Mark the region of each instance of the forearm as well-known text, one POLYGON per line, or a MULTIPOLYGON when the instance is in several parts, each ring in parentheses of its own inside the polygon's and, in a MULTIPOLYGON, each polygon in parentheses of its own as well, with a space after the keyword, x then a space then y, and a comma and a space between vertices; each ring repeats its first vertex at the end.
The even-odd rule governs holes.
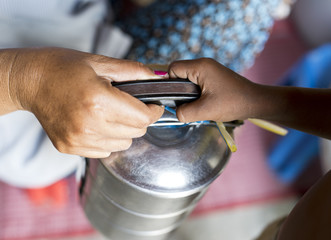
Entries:
POLYGON ((260 85, 257 87, 260 94, 256 94, 255 105, 255 110, 252 117, 268 120, 292 128, 326 138, 331 139, 331 129, 330 125, 331 115, 331 89, 315 89, 309 88, 287 87, 264 86, 260 85))
POLYGON ((263 119, 287 126, 288 127, 307 132, 323 137, 331 139, 331 129, 329 125, 331 120, 331 89, 318 89, 291 87, 275 86, 270 86, 257 84, 239 75, 215 61, 211 59, 198 59, 194 60, 179 61, 172 63, 169 68, 169 73, 170 77, 188 78, 193 82, 199 85, 202 91, 200 98, 192 103, 183 105, 177 109, 177 113, 179 120, 185 122, 207 120, 222 121, 244 120, 250 118, 263 119))

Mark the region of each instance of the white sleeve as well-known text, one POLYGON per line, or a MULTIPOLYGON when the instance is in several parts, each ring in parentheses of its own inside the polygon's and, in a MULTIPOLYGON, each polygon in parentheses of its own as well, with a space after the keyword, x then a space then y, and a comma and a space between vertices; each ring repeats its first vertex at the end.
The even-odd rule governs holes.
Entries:
POLYGON ((57 151, 44 131, 37 119, 31 113, 24 111, 18 111, 0 117, 0 179, 10 184, 20 187, 30 188, 47 186, 72 173, 77 169, 83 158, 78 156, 63 154, 57 151))
MULTIPOLYGON (((112 14, 107 9, 106 0, 51 0, 47 1, 41 0, 5 0, 0 2, 0 33, 7 33, 0 36, 0 48, 5 48, 53 46, 69 48, 88 52, 94 49, 100 54, 119 58, 125 55, 131 44, 131 38, 112 25, 102 24, 106 14, 112 14), (90 2, 91 4, 77 13, 72 13, 73 6, 77 6, 79 2, 90 2), (99 28, 101 27, 100 35, 98 39, 97 46, 93 46, 99 28)), ((0 179, 15 186, 24 187, 40 187, 49 185, 73 172, 81 162, 81 157, 63 154, 57 151, 43 130, 37 119, 30 112, 20 111, 0 117, 0 179)))

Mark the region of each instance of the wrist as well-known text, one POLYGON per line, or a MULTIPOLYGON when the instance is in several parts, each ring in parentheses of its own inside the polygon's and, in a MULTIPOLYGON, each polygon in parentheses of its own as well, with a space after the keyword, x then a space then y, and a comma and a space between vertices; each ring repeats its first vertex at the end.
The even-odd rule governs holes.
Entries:
POLYGON ((256 84, 255 92, 253 95, 255 96, 253 101, 254 107, 251 113, 251 118, 255 118, 267 120, 272 121, 277 121, 287 112, 288 104, 288 92, 286 88, 279 86, 270 86, 266 85, 256 84))
POLYGON ((18 53, 18 49, 3 49, 5 50, 0 50, 0 114, 4 114, 15 111, 15 110, 19 110, 19 108, 16 103, 15 98, 15 96, 12 96, 11 90, 10 90, 12 86, 11 87, 10 77, 12 69, 13 66, 18 53))
POLYGON ((11 69, 8 75, 9 91, 12 101, 15 106, 16 110, 24 110, 31 111, 34 99, 38 90, 39 83, 43 74, 43 70, 47 55, 42 53, 44 52, 40 49, 18 49, 15 58, 11 66, 11 69))
POLYGON ((245 120, 251 118, 265 119, 263 118, 269 110, 269 102, 272 102, 271 97, 268 92, 269 92, 268 86, 266 86, 252 82, 248 80, 245 80, 244 84, 241 85, 238 91, 236 91, 236 96, 233 111, 236 116, 233 118, 240 120, 245 120))

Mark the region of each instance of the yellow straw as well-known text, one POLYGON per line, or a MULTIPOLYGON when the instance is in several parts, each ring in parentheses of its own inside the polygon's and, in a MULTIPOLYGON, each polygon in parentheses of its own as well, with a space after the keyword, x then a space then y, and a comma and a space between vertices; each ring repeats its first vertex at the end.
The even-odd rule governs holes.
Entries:
POLYGON ((217 122, 217 125, 226 142, 227 145, 231 151, 231 152, 235 152, 237 151, 237 147, 233 139, 226 129, 223 123, 221 122, 217 122))
POLYGON ((284 136, 289 132, 286 129, 274 124, 264 120, 256 119, 249 118, 248 120, 255 125, 260 127, 269 131, 277 134, 283 136, 284 136))

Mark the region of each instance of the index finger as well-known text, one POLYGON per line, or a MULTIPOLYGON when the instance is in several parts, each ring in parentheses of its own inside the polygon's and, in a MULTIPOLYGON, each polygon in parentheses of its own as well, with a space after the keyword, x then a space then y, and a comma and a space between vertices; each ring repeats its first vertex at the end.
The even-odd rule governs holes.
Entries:
POLYGON ((162 106, 160 106, 153 104, 146 104, 134 97, 129 94, 118 89, 112 86, 108 91, 109 95, 105 106, 108 106, 107 110, 107 117, 108 121, 116 122, 125 125, 137 128, 145 128, 149 125, 158 120, 162 115, 164 110, 162 106))
POLYGON ((143 64, 139 62, 128 60, 118 59, 101 56, 94 57, 90 64, 98 76, 105 78, 112 81, 118 81, 118 82, 122 81, 139 80, 159 78, 152 70, 143 64))
POLYGON ((177 78, 188 79, 197 85, 200 73, 200 61, 199 59, 197 60, 184 60, 178 61, 171 63, 169 67, 168 72, 170 78, 177 78))

